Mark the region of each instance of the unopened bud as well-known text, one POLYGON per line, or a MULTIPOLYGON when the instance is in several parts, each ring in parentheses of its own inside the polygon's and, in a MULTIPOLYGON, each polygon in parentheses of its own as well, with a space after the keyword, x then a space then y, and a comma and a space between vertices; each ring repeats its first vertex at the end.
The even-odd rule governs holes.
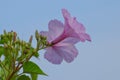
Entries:
POLYGON ((7 33, 5 29, 4 32, 5 36, 7 33))
POLYGON ((17 34, 15 31, 13 34, 13 42, 17 41, 16 40, 17 34))
POLYGON ((39 34, 37 30, 36 29, 35 35, 37 42, 39 39, 39 34))
POLYGON ((30 45, 32 43, 33 37, 31 34, 29 41, 30 45))

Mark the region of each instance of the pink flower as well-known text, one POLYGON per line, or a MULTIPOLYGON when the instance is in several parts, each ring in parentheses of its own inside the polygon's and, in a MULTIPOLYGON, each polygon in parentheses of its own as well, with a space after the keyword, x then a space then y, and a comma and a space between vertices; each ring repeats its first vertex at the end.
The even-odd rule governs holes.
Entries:
POLYGON ((69 63, 69 62, 73 61, 76 56, 77 56, 78 52, 74 45, 78 40, 74 38, 70 37, 61 36, 62 33, 63 35, 64 30, 64 26, 60 21, 56 20, 51 20, 49 23, 49 27, 48 25, 49 30, 48 32, 44 31, 40 32, 41 35, 46 36, 48 41, 51 45, 50 47, 46 48, 46 51, 44 57, 49 61, 54 64, 59 64, 64 60, 69 63), (55 42, 57 43, 52 43, 55 42), (59 41, 58 39, 59 37, 59 41), (57 38, 57 42, 56 40, 57 38))
POLYGON ((70 17, 70 15, 67 10, 63 9, 62 8, 62 12, 65 20, 65 24, 64 24, 61 22, 57 20, 51 20, 48 25, 49 31, 41 31, 40 34, 47 37, 47 39, 49 43, 50 44, 52 45, 47 48, 46 47, 46 51, 44 57, 50 62, 54 64, 59 64, 64 60, 69 63, 73 61, 74 59, 78 54, 78 52, 74 45, 76 43, 80 41, 84 41, 86 40, 90 41, 91 40, 89 35, 86 32, 85 34, 85 29, 83 25, 80 23, 74 18, 70 17))
POLYGON ((76 19, 75 17, 71 17, 69 13, 66 9, 62 9, 62 13, 65 20, 65 33, 70 36, 73 37, 77 38, 81 41, 84 42, 86 40, 91 41, 90 37, 85 31, 85 26, 84 28, 83 24, 79 23, 76 19))

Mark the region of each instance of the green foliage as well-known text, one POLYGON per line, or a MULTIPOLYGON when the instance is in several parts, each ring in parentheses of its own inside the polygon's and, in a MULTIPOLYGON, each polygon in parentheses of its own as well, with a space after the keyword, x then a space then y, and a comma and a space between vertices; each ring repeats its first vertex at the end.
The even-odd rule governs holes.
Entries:
POLYGON ((30 80, 29 76, 24 75, 20 75, 22 76, 19 76, 17 80, 30 80))
POLYGON ((0 57, 3 55, 5 50, 3 46, 0 46, 0 57))
POLYGON ((38 74, 32 73, 31 72, 31 76, 32 80, 37 80, 38 76, 38 74))
POLYGON ((23 65, 23 72, 25 73, 29 73, 34 75, 34 74, 47 75, 39 68, 40 67, 33 62, 31 61, 27 61, 29 62, 25 62, 23 65))
POLYGON ((32 45, 32 42, 33 36, 31 36, 28 42, 22 40, 18 37, 16 32, 13 31, 9 32, 4 31, 4 33, 0 35, 0 80, 28 80, 32 79, 33 80, 37 80, 38 75, 46 75, 39 67, 38 65, 31 61, 30 60, 33 56, 37 58, 39 57, 39 50, 43 49, 47 47, 47 42, 45 37, 40 35, 39 35, 38 31, 35 32, 35 36, 37 43, 35 49, 32 45), (22 74, 24 73, 25 75, 23 75, 20 76, 18 73, 19 71, 23 73, 20 73, 22 74), (26 75, 26 74, 29 74, 30 76, 31 77, 27 76, 26 75), (2 56, 4 57, 1 57, 2 56))
POLYGON ((0 80, 3 80, 2 76, 1 78, 0 76, 0 80))

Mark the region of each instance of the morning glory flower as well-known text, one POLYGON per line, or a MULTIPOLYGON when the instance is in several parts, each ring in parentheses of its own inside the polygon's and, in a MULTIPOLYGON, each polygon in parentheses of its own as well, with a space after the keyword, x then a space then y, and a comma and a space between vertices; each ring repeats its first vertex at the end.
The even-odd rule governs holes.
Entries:
POLYGON ((76 56, 77 58, 78 52, 74 45, 78 42, 80 41, 84 42, 86 40, 91 41, 90 37, 86 32, 85 34, 85 29, 83 25, 76 20, 76 18, 72 18, 66 9, 62 9, 62 13, 65 20, 65 21, 64 25, 61 21, 54 19, 56 20, 51 20, 48 25, 48 27, 49 31, 42 31, 41 30, 40 35, 46 36, 47 38, 47 42, 48 40, 49 45, 46 49, 46 51, 44 55, 45 58, 50 62, 54 64, 62 64, 60 63, 64 60, 69 63, 73 61, 76 56))
POLYGON ((65 9, 62 9, 62 13, 65 21, 64 25, 65 27, 65 34, 69 36, 77 38, 81 41, 84 42, 86 40, 91 41, 91 40, 90 36, 86 33, 85 28, 82 23, 78 22, 76 19, 76 17, 71 17, 70 13, 65 9))

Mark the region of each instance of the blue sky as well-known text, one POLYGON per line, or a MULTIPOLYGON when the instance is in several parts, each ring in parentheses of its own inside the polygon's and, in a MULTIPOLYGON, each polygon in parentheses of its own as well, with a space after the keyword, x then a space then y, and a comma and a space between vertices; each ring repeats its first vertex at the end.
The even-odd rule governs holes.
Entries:
POLYGON ((76 16, 78 21, 82 22, 85 26, 87 31, 91 36, 92 40, 92 42, 79 43, 76 45, 78 50, 79 50, 79 54, 75 60, 71 63, 69 64, 65 62, 64 62, 60 65, 53 65, 43 58, 44 51, 40 51, 41 56, 39 60, 37 59, 31 59, 33 60, 38 64, 39 64, 42 69, 49 75, 48 77, 44 76, 39 76, 39 80, 120 80, 120 29, 120 0, 0 0, 0 32, 1 34, 5 28, 8 31, 13 30, 17 32, 22 39, 27 40, 32 33, 33 35, 36 29, 40 31, 43 30, 47 30, 47 26, 49 21, 52 19, 57 19, 62 21, 63 22, 64 21, 61 13, 61 9, 64 8, 68 9, 72 16, 76 16))

